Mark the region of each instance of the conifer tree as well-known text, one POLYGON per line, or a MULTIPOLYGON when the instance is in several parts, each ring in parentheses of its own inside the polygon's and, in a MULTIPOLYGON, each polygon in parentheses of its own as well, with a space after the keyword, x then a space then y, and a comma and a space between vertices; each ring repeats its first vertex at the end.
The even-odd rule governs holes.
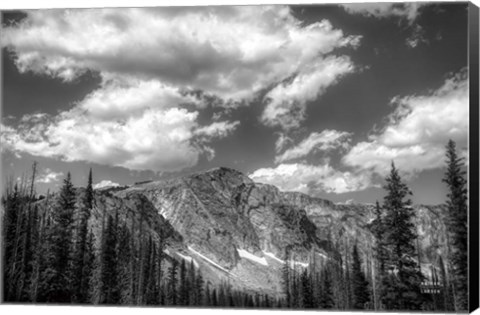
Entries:
POLYGON ((325 309, 329 309, 333 308, 334 304, 333 296, 332 281, 332 277, 331 273, 332 273, 331 263, 328 263, 322 271, 320 296, 319 301, 319 307, 325 309))
POLYGON ((157 249, 151 236, 149 238, 149 243, 147 256, 145 262, 147 264, 145 268, 145 278, 147 279, 146 284, 145 301, 147 305, 151 305, 158 304, 158 289, 156 285, 157 275, 156 261, 157 257, 157 249))
MULTIPOLYGON (((33 209, 29 204, 28 209, 24 214, 23 236, 21 260, 19 283, 17 289, 17 296, 16 300, 25 302, 30 301, 31 288, 34 284, 33 283, 34 259, 36 256, 38 237, 38 207, 34 205, 33 209)), ((29 203, 34 198, 32 194, 29 203)), ((31 189, 33 195, 33 186, 31 189)))
POLYGON ((118 242, 118 270, 120 297, 120 304, 130 304, 132 300, 132 295, 133 295, 131 283, 131 279, 132 275, 130 271, 131 265, 132 256, 131 243, 131 234, 125 222, 119 229, 118 242))
POLYGON ((204 295, 203 306, 211 306, 211 294, 210 289, 208 283, 207 283, 205 287, 205 291, 204 295))
POLYGON ((307 269, 306 269, 302 271, 301 280, 301 285, 302 289, 301 290, 302 294, 301 295, 303 308, 313 308, 313 294, 309 275, 308 274, 307 269))
POLYGON ((40 215, 39 207, 35 207, 34 210, 33 225, 34 227, 32 231, 32 247, 34 248, 33 252, 32 263, 31 262, 32 273, 29 288, 29 302, 36 302, 40 271, 43 264, 43 252, 41 251, 41 247, 43 243, 44 217, 40 215))
POLYGON ((375 238, 375 243, 374 252, 376 260, 377 269, 376 276, 374 280, 373 288, 376 295, 376 299, 373 304, 377 305, 380 304, 380 301, 383 300, 384 292, 384 288, 382 284, 386 277, 385 273, 386 271, 386 265, 387 255, 384 242, 385 242, 384 237, 385 228, 382 216, 382 210, 377 199, 375 210, 375 217, 372 228, 372 232, 375 238))
POLYGON ((468 309, 468 211, 467 180, 465 179, 464 162, 464 158, 458 157, 456 150, 456 145, 454 141, 450 140, 446 147, 447 169, 443 181, 447 184, 449 192, 447 196, 447 207, 448 211, 447 220, 447 225, 450 236, 452 248, 451 247, 449 260, 452 271, 455 296, 455 307, 457 311, 464 311, 468 309))
POLYGON ((211 302, 211 306, 216 307, 218 306, 217 292, 216 288, 213 288, 212 292, 211 290, 211 296, 210 300, 211 302))
POLYGON ((286 307, 291 307, 291 292, 290 285, 291 287, 290 278, 290 274, 289 257, 289 253, 288 249, 285 249, 284 262, 282 268, 282 280, 283 292, 285 296, 286 307))
POLYGON ((87 300, 89 288, 88 283, 88 279, 85 278, 89 271, 85 266, 87 254, 88 223, 93 206, 94 194, 93 196, 92 175, 92 169, 90 169, 87 186, 82 199, 82 205, 79 209, 79 212, 77 216, 77 227, 76 225, 77 234, 73 259, 73 278, 74 302, 79 303, 85 303, 87 300))
POLYGON ((179 293, 178 291, 179 298, 179 302, 178 300, 179 305, 183 306, 187 305, 188 293, 187 276, 186 263, 184 259, 181 260, 180 266, 179 287, 179 293))
POLYGON ((403 183, 399 174, 392 161, 391 173, 386 177, 386 184, 384 187, 387 193, 384 199, 384 208, 386 212, 384 219, 384 234, 385 246, 389 254, 389 261, 390 273, 384 280, 388 293, 382 298, 389 309, 412 310, 419 310, 422 302, 420 287, 423 278, 416 260, 415 247, 415 241, 417 237, 415 227, 413 221, 415 214, 414 210, 411 206, 411 200, 407 198, 412 194, 407 185, 403 183))
POLYGON ((41 240, 40 249, 42 253, 39 260, 39 275, 38 286, 35 293, 35 301, 42 302, 47 302, 51 294, 51 290, 53 289, 53 285, 52 281, 55 271, 52 267, 51 263, 54 261, 53 240, 53 233, 52 220, 50 216, 46 215, 44 218, 44 226, 41 240))
POLYGON ((178 263, 174 258, 171 263, 171 265, 168 272, 169 273, 168 278, 168 305, 177 305, 178 301, 177 297, 178 293, 177 286, 177 279, 178 263))
POLYGON ((291 295, 291 299, 290 297, 291 304, 290 308, 298 308, 300 303, 300 291, 298 277, 296 269, 294 264, 293 263, 293 268, 291 271, 291 276, 290 280, 291 284, 291 291, 290 289, 291 295))
POLYGON ((352 257, 352 278, 353 304, 353 309, 365 309, 364 305, 369 301, 369 296, 368 283, 362 270, 362 263, 358 251, 357 244, 355 244, 353 248, 352 257))
POLYGON ((84 267, 82 273, 82 278, 83 280, 80 288, 82 295, 84 303, 92 303, 94 277, 95 259, 96 261, 95 252, 95 236, 91 230, 88 234, 85 250, 84 263, 84 267))
POLYGON ((453 296, 451 290, 451 286, 449 283, 449 279, 448 279, 444 261, 443 262, 442 256, 439 256, 440 276, 441 276, 442 284, 442 290, 443 306, 443 310, 448 311, 454 311, 454 307, 453 296))
POLYGON ((21 203, 18 185, 16 182, 12 190, 12 180, 7 185, 7 189, 4 196, 2 196, 2 202, 4 210, 2 234, 3 244, 3 291, 3 301, 11 301, 11 294, 14 290, 14 275, 13 271, 14 259, 14 255, 18 223, 20 210, 20 203, 21 203))
POLYGON ((53 221, 51 225, 50 235, 51 247, 51 252, 48 258, 49 260, 47 264, 51 272, 47 281, 49 287, 46 292, 46 296, 47 302, 66 303, 71 301, 71 287, 72 273, 71 269, 72 253, 72 241, 73 219, 75 208, 76 199, 75 190, 71 181, 71 176, 69 172, 64 180, 56 205, 52 210, 52 217, 53 221))
POLYGON ((198 270, 195 282, 195 304, 193 305, 205 305, 207 304, 202 304, 204 300, 204 282, 203 277, 200 271, 201 270, 198 270))
POLYGON ((190 262, 190 266, 188 270, 188 283, 189 291, 187 297, 188 297, 187 301, 187 305, 197 305, 195 304, 195 300, 196 288, 195 290, 196 282, 196 276, 195 267, 193 259, 190 262))
POLYGON ((104 235, 105 239, 102 243, 100 283, 101 283, 101 295, 100 303, 105 304, 115 304, 119 302, 118 281, 118 269, 117 265, 118 261, 117 252, 117 230, 116 225, 117 219, 112 218, 112 216, 108 214, 106 230, 104 235))
POLYGON ((163 253, 165 246, 165 236, 163 230, 161 230, 158 235, 159 236, 158 247, 157 261, 156 262, 158 266, 157 269, 158 270, 157 275, 158 297, 158 302, 160 305, 164 305, 164 301, 165 293, 164 286, 162 286, 163 271, 162 269, 164 257, 164 253, 163 253))

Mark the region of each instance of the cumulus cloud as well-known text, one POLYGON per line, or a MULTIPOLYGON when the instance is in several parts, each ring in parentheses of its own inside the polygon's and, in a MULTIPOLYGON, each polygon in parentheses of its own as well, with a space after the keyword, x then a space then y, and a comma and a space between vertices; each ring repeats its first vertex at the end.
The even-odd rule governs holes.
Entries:
POLYGON ((354 66, 348 57, 328 57, 310 66, 303 69, 291 80, 281 83, 267 93, 265 97, 267 101, 267 105, 261 117, 262 121, 267 125, 273 126, 278 125, 287 130, 299 127, 305 116, 307 102, 315 100, 325 92, 326 88, 337 82, 340 78, 346 74, 354 71, 354 66))
POLYGON ((392 100, 395 110, 388 117, 388 122, 381 131, 371 135, 368 141, 358 143, 343 157, 342 163, 359 169, 370 170, 384 176, 388 172, 392 159, 397 167, 407 175, 414 175, 422 171, 442 167, 444 163, 445 147, 447 139, 451 139, 457 142, 458 146, 462 151, 461 155, 466 155, 468 134, 469 110, 469 99, 468 72, 464 70, 459 73, 447 79, 440 88, 425 95, 417 95, 397 97, 392 100))
POLYGON ((185 93, 176 87, 166 85, 159 81, 154 79, 150 80, 142 80, 126 77, 126 78, 111 80, 104 82, 101 87, 93 91, 83 100, 78 105, 91 116, 100 119, 115 119, 133 116, 142 115, 145 110, 152 109, 167 109, 181 106, 193 108, 202 108, 204 105, 201 100, 191 95, 185 93))
POLYGON ((107 187, 117 187, 121 185, 119 183, 113 182, 109 180, 103 180, 98 183, 93 185, 93 189, 99 189, 107 187))
POLYGON ((336 170, 327 164, 317 166, 300 163, 294 163, 290 164, 281 164, 273 168, 265 168, 259 169, 248 176, 256 182, 274 185, 283 191, 296 191, 306 193, 313 196, 317 195, 321 192, 334 193, 338 194, 343 193, 362 190, 371 186, 371 179, 364 173, 343 172, 336 170))
POLYGON ((226 121, 222 121, 220 122, 214 122, 209 125, 201 127, 195 130, 195 134, 201 137, 204 137, 208 139, 217 138, 222 138, 227 136, 235 130, 240 123, 239 121, 230 122, 226 121))
POLYGON ((62 173, 64 172, 55 172, 48 168, 46 168, 43 173, 39 175, 36 180, 39 183, 50 183, 59 181, 64 174, 62 173))
POLYGON ((131 116, 120 121, 110 120, 96 120, 91 116, 81 113, 78 107, 70 111, 61 113, 48 124, 33 124, 39 131, 34 133, 26 125, 8 133, 2 133, 2 138, 14 151, 25 152, 38 156, 61 158, 65 161, 87 161, 115 166, 120 166, 134 170, 174 171, 195 165, 201 151, 192 144, 193 130, 196 126, 197 112, 189 112, 185 109, 173 108, 162 111, 151 109, 144 111, 141 116, 131 116))
POLYGON ((408 20, 410 23, 414 21, 420 13, 420 9, 429 3, 415 2, 398 3, 378 2, 373 2, 371 3, 354 3, 340 4, 348 13, 355 14, 360 14, 366 16, 370 16, 378 18, 399 17, 408 20))
POLYGON ((277 155, 275 159, 275 163, 280 163, 304 157, 313 152, 320 151, 328 151, 340 148, 348 148, 351 135, 352 134, 347 132, 327 129, 320 133, 316 132, 311 133, 310 135, 295 146, 288 149, 280 155, 277 155))

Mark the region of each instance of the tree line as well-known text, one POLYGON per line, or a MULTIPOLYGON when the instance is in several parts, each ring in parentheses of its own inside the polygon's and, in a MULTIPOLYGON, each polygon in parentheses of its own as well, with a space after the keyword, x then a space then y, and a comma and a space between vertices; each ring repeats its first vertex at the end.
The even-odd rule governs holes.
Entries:
POLYGON ((35 182, 37 163, 33 163, 30 181, 24 176, 20 182, 9 179, 1 201, 3 209, 3 302, 14 302, 141 305, 165 305, 223 307, 353 309, 390 310, 428 310, 459 311, 468 309, 468 255, 467 232, 468 200, 463 158, 458 157, 454 141, 449 141, 446 147, 447 169, 443 180, 448 187, 446 224, 448 228, 449 252, 447 262, 439 261, 440 271, 432 269, 432 279, 426 279, 421 271, 416 244, 415 212, 409 198, 413 194, 404 182, 393 162, 390 173, 385 179, 385 195, 382 206, 377 201, 374 220, 369 228, 374 237, 371 275, 365 272, 368 268, 362 258, 357 242, 343 254, 303 268, 296 265, 287 248, 281 277, 283 290, 281 297, 236 289, 226 282, 216 285, 204 280, 200 270, 192 261, 178 260, 164 253, 167 231, 161 230, 147 233, 142 209, 129 220, 120 219, 118 209, 103 210, 100 231, 95 234, 90 224, 95 202, 91 169, 85 188, 79 193, 72 183, 70 173, 65 178, 58 194, 36 195, 35 182), (427 291, 421 286, 426 280, 435 285, 427 291))

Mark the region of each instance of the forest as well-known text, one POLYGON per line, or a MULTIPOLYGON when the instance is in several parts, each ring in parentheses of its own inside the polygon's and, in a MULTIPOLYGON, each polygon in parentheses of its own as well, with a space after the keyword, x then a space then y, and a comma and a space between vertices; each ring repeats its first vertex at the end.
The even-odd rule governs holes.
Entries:
POLYGON ((115 210, 103 214, 100 233, 93 233, 88 224, 95 206, 95 197, 91 168, 85 188, 79 189, 73 186, 70 174, 66 176, 59 192, 37 195, 35 187, 37 163, 33 162, 31 174, 19 180, 9 179, 2 195, 2 298, 4 303, 29 303, 185 306, 194 307, 282 308, 292 308, 346 310, 359 309, 376 310, 421 310, 455 312, 468 309, 468 197, 465 160, 458 155, 454 141, 449 141, 446 147, 446 169, 443 180, 448 190, 445 206, 447 210, 446 221, 451 246, 446 269, 433 273, 432 279, 428 279, 422 274, 415 250, 416 230, 412 220, 415 214, 410 197, 412 193, 401 177, 393 162, 391 170, 384 183, 385 196, 382 203, 376 201, 376 209, 371 231, 375 237, 374 248, 374 273, 367 276, 357 244, 353 244, 351 252, 345 253, 321 263, 312 262, 307 268, 297 266, 292 259, 292 253, 286 248, 281 275, 283 291, 276 296, 233 288, 227 281, 217 285, 205 280, 193 261, 177 260, 164 253, 165 241, 171 231, 156 231, 156 238, 146 232, 142 213, 136 214, 136 220, 123 220, 115 210), (41 207, 41 203, 54 206, 41 207))

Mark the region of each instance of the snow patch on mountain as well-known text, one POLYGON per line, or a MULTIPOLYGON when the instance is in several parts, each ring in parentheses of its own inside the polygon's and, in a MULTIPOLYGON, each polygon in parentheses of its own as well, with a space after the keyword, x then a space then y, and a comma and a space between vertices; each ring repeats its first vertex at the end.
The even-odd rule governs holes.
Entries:
POLYGON ((300 262, 298 261, 294 261, 294 264, 299 265, 304 268, 307 268, 309 265, 309 263, 300 262))
POLYGON ((264 255, 268 256, 282 264, 286 262, 285 261, 279 258, 272 253, 270 252, 263 251, 264 255))
POLYGON ((205 256, 200 253, 189 246, 186 248, 192 252, 212 265, 221 270, 229 274, 231 274, 228 270, 219 265, 212 260, 205 256))
POLYGON ((189 263, 191 263, 193 261, 194 266, 197 268, 199 268, 199 266, 197 262, 193 258, 189 256, 183 255, 182 254, 177 252, 177 255, 181 257, 183 259, 189 263))
POLYGON ((329 259, 330 258, 326 255, 322 253, 318 252, 316 252, 317 255, 325 259, 329 259))
POLYGON ((237 251, 240 257, 243 258, 247 259, 265 266, 268 266, 268 264, 265 258, 266 257, 259 257, 248 252, 248 251, 241 249, 237 249, 237 251))
MULTIPOLYGON (((285 261, 279 258, 272 253, 270 252, 263 251, 264 255, 268 256, 282 264, 286 262, 285 261)), ((301 266, 305 268, 309 267, 309 263, 306 263, 298 261, 292 260, 291 263, 292 264, 301 266)), ((328 257, 320 253, 316 253, 325 258, 329 258, 328 257)))

